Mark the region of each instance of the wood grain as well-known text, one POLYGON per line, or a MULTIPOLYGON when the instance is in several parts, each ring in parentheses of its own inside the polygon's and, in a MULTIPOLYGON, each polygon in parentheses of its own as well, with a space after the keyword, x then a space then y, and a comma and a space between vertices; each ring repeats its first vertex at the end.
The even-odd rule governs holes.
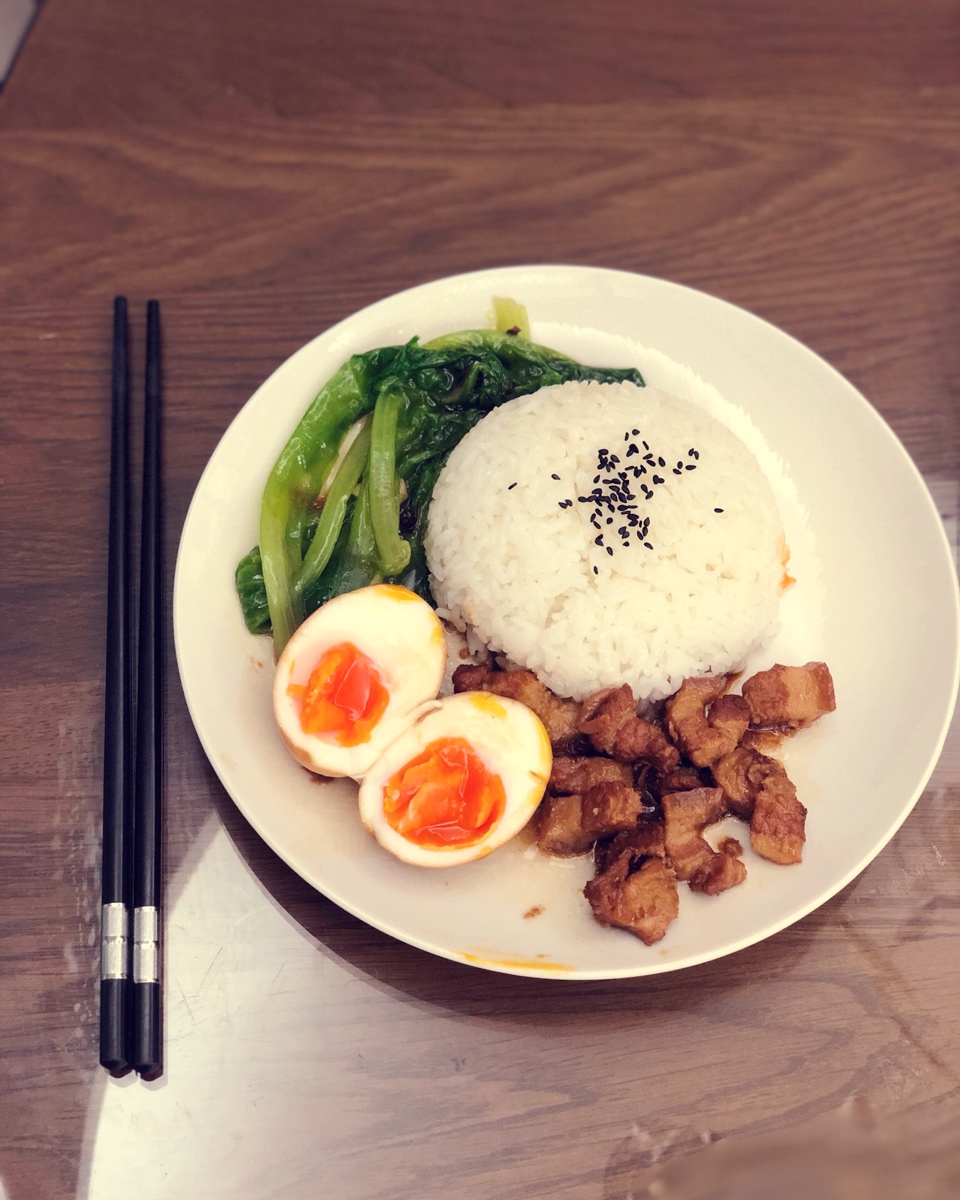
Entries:
MULTIPOLYGON (((48 0, 0 98, 0 998, 0 1178, 9 1200, 129 1195, 134 1176, 122 1153, 153 1127, 156 1175, 137 1194, 278 1197, 625 1200, 668 1170, 695 1169, 715 1141, 761 1158, 765 1138, 823 1135, 817 1119, 846 1110, 854 1097, 904 1131, 960 1112, 960 825, 960 732, 955 724, 927 793, 888 849, 836 898, 771 941, 680 975, 623 983, 558 985, 482 973, 426 956, 359 923, 314 892, 263 845, 222 791, 194 735, 169 649, 166 869, 168 904, 190 920, 168 930, 169 1028, 188 1045, 196 1070, 170 1075, 154 1090, 107 1080, 96 1065, 98 880, 110 300, 124 291, 135 313, 160 296, 166 337, 167 587, 182 523, 200 473, 232 416, 277 364, 315 334, 369 302, 431 277, 524 260, 587 263, 650 273, 706 290, 763 315, 821 353, 868 396, 949 501, 960 479, 960 7, 949 0, 667 5, 479 2, 207 4, 48 0), (231 905, 253 937, 231 936, 231 905)), ((134 327, 134 361, 142 360, 143 328, 134 327)))

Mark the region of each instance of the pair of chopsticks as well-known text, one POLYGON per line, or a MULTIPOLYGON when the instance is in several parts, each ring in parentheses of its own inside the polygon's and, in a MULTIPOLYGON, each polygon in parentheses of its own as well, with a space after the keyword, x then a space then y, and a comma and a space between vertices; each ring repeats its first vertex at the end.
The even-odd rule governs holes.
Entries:
POLYGON ((161 885, 160 867, 162 771, 163 621, 160 441, 161 351, 159 302, 148 301, 147 324, 139 590, 135 596, 131 524, 129 339, 126 298, 118 296, 114 302, 104 755, 100 1015, 100 1063, 118 1073, 133 1068, 145 1077, 155 1077, 162 1069, 160 955, 161 885))

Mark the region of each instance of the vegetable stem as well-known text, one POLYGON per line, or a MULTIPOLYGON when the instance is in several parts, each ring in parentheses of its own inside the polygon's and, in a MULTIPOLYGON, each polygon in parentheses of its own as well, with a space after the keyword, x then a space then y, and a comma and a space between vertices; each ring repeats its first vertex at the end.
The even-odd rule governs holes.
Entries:
POLYGON ((302 620, 302 611, 289 585, 289 581, 298 570, 300 561, 298 548, 286 534, 291 515, 291 493, 285 489, 284 480, 271 477, 265 489, 261 512, 259 534, 263 580, 265 585, 276 653, 280 652, 302 620))
POLYGON ((368 455, 371 437, 370 421, 366 418, 340 463, 330 484, 314 537, 304 558, 295 582, 295 593, 298 598, 318 579, 327 565, 336 546, 346 514, 349 500, 361 477, 368 455))
POLYGON ((396 446, 399 411, 403 400, 402 393, 395 387, 395 380, 390 380, 377 398, 373 414, 367 478, 369 486, 371 520, 384 576, 399 575, 410 561, 410 546, 399 535, 399 482, 396 475, 396 446))
POLYGON ((500 332, 522 337, 530 340, 530 329, 527 311, 524 305, 510 298, 493 297, 493 302, 495 329, 500 332))

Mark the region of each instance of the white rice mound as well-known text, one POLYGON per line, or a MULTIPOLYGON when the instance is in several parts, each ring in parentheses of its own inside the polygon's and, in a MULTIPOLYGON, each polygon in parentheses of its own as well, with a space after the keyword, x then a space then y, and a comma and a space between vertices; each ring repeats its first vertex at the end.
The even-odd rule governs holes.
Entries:
POLYGON ((484 417, 455 447, 434 488, 425 543, 432 588, 440 616, 515 665, 533 670, 554 692, 579 699, 603 687, 629 683, 638 701, 671 695, 686 677, 741 668, 748 653, 776 633, 785 549, 781 519, 771 486, 753 455, 732 431, 697 405, 652 388, 588 382, 554 386, 504 404, 484 417), (620 460, 603 469, 601 450, 620 460))

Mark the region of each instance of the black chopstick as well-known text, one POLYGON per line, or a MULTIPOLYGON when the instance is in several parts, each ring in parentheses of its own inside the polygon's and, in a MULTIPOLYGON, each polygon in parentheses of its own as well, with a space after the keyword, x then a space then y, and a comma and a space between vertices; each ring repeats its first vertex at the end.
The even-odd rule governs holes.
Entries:
POLYGON ((133 721, 130 579, 131 571, 129 445, 129 376, 127 302, 122 296, 114 301, 111 427, 110 507, 109 512, 104 742, 101 946, 100 1019, 100 1063, 110 1071, 122 1072, 129 1066, 129 930, 131 893, 133 721))
POLYGON ((155 1077, 161 1069, 161 980, 160 963, 161 887, 162 719, 164 665, 163 642, 162 511, 160 446, 161 365, 160 303, 151 299, 147 309, 147 334, 138 642, 136 751, 134 777, 133 926, 133 1029, 131 1063, 145 1077, 155 1077))

